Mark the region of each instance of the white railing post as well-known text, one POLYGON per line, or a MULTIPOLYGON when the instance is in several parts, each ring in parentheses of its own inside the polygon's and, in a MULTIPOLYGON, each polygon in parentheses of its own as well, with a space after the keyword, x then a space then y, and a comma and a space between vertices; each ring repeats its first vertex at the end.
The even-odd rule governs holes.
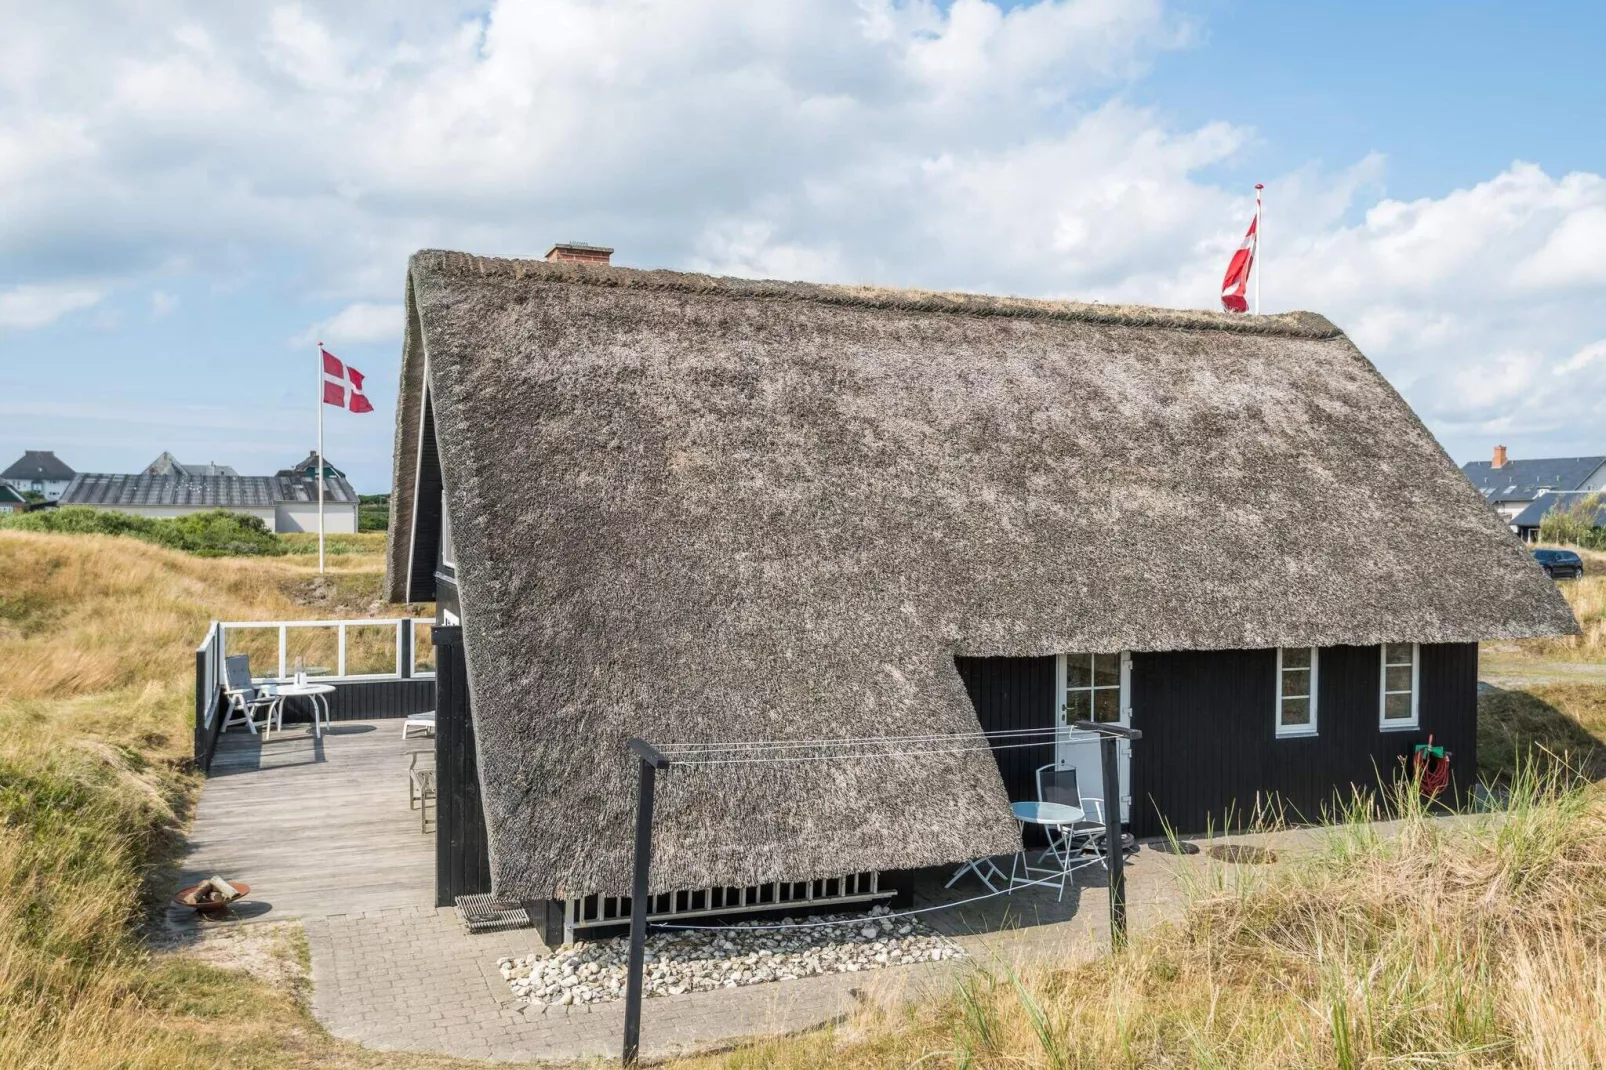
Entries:
POLYGON ((337 677, 344 678, 346 674, 346 624, 342 622, 337 625, 337 677))
POLYGON ((278 627, 278 669, 277 678, 281 680, 287 678, 287 627, 282 622, 278 627))

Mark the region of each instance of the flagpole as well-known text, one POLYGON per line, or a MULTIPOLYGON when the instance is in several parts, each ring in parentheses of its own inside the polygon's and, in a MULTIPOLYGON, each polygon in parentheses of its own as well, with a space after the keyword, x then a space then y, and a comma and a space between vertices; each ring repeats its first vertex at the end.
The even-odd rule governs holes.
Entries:
POLYGON ((324 475, 325 471, 323 423, 323 384, 324 380, 322 344, 320 340, 317 344, 317 388, 316 399, 318 415, 317 440, 318 525, 319 571, 322 575, 325 571, 324 475))
POLYGON ((1254 274, 1255 290, 1255 312, 1257 316, 1261 313, 1260 296, 1260 281, 1263 268, 1264 258, 1262 245, 1263 241, 1264 229, 1262 196, 1263 184, 1257 183, 1255 187, 1257 208, 1256 215, 1256 230, 1254 274))

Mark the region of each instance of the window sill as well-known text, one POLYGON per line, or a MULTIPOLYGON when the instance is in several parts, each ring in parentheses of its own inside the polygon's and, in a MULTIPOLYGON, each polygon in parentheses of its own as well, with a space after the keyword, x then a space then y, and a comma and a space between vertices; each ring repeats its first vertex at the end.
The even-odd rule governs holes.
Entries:
POLYGON ((1391 732, 1414 731, 1419 730, 1419 724, 1415 722, 1410 723, 1390 723, 1380 724, 1379 732, 1391 732))
POLYGON ((1319 736, 1319 731, 1314 729, 1309 730, 1280 730, 1275 733, 1275 739, 1288 739, 1315 738, 1319 736))

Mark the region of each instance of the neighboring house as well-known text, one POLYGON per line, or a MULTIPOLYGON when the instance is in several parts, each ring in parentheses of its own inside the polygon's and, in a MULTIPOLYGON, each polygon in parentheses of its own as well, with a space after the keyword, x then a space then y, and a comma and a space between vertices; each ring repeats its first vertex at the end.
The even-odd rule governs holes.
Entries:
POLYGON ((75 475, 75 471, 59 459, 52 451, 38 450, 27 450, 21 458, 0 474, 0 478, 20 492, 33 491, 44 495, 47 500, 54 501, 60 498, 75 475))
MULTIPOLYGON (((197 476, 87 473, 78 475, 61 499, 61 505, 81 505, 158 518, 169 518, 220 508, 259 517, 269 530, 281 533, 318 530, 318 492, 315 480, 284 473, 274 476, 207 475, 197 476)), ((358 497, 344 477, 334 477, 326 485, 324 515, 327 534, 356 533, 358 497)))
POLYGON ((1549 492, 1606 490, 1606 456, 1520 460, 1509 459, 1505 446, 1495 446, 1491 462, 1469 462, 1461 467, 1468 479, 1508 522, 1514 522, 1515 518, 1542 495, 1549 492))
POLYGON ((28 511, 28 503, 21 493, 5 482, 0 482, 0 514, 20 514, 28 511))
POLYGON ((144 473, 150 475, 167 475, 185 477, 220 476, 238 476, 237 471, 230 466, 211 463, 203 464, 185 464, 178 461, 171 453, 164 451, 159 457, 144 469, 144 473))
MULTIPOLYGON (((286 469, 280 471, 279 475, 313 479, 318 471, 317 451, 310 451, 304 460, 286 469)), ((327 477, 331 479, 344 479, 346 474, 336 467, 325 456, 324 461, 324 470, 327 477)))
POLYGON ((1581 501, 1595 497, 1594 527, 1606 527, 1606 496, 1597 490, 1549 492, 1540 496, 1512 520, 1512 527, 1524 542, 1538 542, 1540 529, 1545 516, 1554 512, 1567 512, 1577 507, 1581 501))
POLYGON ((1475 784, 1478 642, 1577 633, 1569 607, 1376 368, 1327 319, 1308 313, 1254 316, 776 282, 425 252, 410 259, 387 584, 393 602, 437 601, 438 678, 439 901, 474 892, 546 904, 547 915, 576 925, 629 893, 637 769, 626 740, 704 744, 820 740, 1038 731, 1026 745, 919 746, 873 759, 673 768, 659 776, 652 884, 673 901, 729 905, 736 890, 893 885, 902 871, 1016 850, 1021 833, 1008 804, 1035 796, 1034 768, 1046 762, 1074 770, 1083 796, 1120 798, 1119 815, 1139 837, 1225 827, 1277 799, 1290 820, 1317 820, 1355 787, 1374 787, 1430 736, 1452 752, 1453 795, 1475 784), (1142 729, 1142 740, 1121 747, 1118 785, 1103 784, 1096 741, 1062 727, 1083 716, 1142 729))

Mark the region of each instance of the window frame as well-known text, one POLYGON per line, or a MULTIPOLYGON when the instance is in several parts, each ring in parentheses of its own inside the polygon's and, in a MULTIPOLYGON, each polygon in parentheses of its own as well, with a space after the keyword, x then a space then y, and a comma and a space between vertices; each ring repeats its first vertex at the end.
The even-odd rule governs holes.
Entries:
POLYGON ((1400 643, 1380 643, 1379 731, 1414 731, 1420 728, 1420 644, 1414 642, 1409 644, 1411 648, 1411 711, 1409 719, 1390 719, 1386 717, 1388 695, 1404 693, 1388 690, 1388 668, 1393 667, 1402 667, 1403 663, 1389 663, 1387 653, 1389 645, 1405 645, 1400 643))
POLYGON ((455 547, 448 509, 446 493, 443 488, 440 498, 440 564, 455 571, 457 565, 455 547))
POLYGON ((1298 648, 1277 647, 1276 652, 1276 683, 1273 713, 1275 738, 1307 738, 1319 735, 1318 709, 1319 651, 1318 647, 1298 648), (1283 659, 1285 649, 1306 649, 1310 652, 1309 679, 1309 691, 1307 696, 1288 696, 1293 697, 1308 697, 1310 717, 1308 724, 1302 725, 1285 726, 1282 721, 1284 668, 1283 659))

